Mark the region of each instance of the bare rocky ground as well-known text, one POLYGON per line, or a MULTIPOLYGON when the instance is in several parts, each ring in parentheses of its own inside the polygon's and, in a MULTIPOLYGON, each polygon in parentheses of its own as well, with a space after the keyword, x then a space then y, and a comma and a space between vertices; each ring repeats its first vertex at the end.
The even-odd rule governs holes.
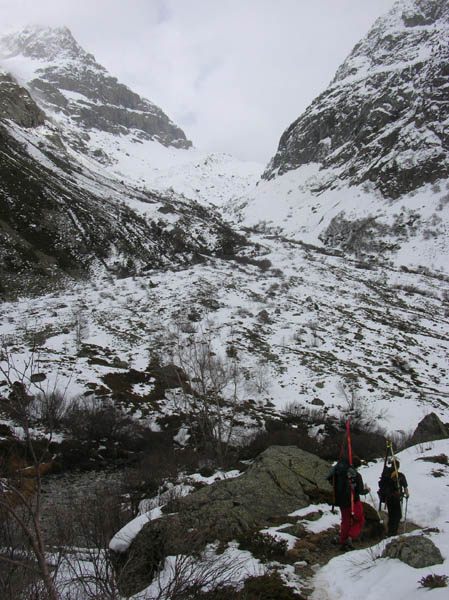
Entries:
MULTIPOLYGON (((89 517, 102 506, 106 498, 111 498, 120 492, 122 481, 122 476, 120 472, 103 472, 95 471, 82 473, 67 473, 60 475, 49 475, 42 480, 42 503, 41 522, 42 528, 48 547, 64 545, 71 545, 81 547, 94 547, 94 541, 89 517)), ((106 521, 108 520, 108 507, 105 503, 103 515, 106 521)), ((114 514, 110 514, 112 528, 114 525, 114 514)))

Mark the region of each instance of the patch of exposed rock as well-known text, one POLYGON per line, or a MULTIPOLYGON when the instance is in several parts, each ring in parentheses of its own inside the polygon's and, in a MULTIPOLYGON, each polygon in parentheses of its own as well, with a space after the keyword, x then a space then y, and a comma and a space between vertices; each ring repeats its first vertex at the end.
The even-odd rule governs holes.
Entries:
POLYGON ((0 72, 0 119, 8 119, 23 127, 35 127, 44 123, 45 115, 41 109, 36 104, 27 90, 19 86, 15 80, 8 74, 0 72))
POLYGON ((135 593, 149 585, 160 562, 165 556, 189 553, 216 539, 225 541, 270 524, 294 511, 310 504, 310 497, 323 487, 325 493, 331 488, 325 479, 329 469, 329 464, 316 456, 295 447, 272 446, 260 455, 243 475, 234 479, 221 481, 197 491, 186 497, 171 502, 165 508, 166 515, 158 519, 148 522, 134 539, 127 552, 116 556, 121 592, 127 595, 135 593))

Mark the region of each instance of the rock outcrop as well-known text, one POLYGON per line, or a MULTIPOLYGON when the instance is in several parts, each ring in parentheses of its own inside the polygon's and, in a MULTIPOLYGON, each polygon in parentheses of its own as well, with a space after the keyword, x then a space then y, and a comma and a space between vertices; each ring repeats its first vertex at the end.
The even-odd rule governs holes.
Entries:
POLYGON ((296 510, 310 504, 309 493, 315 497, 321 489, 325 495, 331 491, 326 479, 329 469, 329 464, 316 456, 295 447, 272 446, 260 455, 244 474, 234 479, 221 481, 197 491, 183 498, 171 502, 164 508, 165 516, 147 523, 134 539, 127 552, 116 557, 122 590, 126 594, 135 593, 149 584, 162 559, 166 556, 187 553, 200 548, 209 541, 220 540, 227 541, 270 524, 296 510))
POLYGON ((440 551, 430 539, 422 535, 416 535, 397 538, 387 544, 381 557, 396 558, 408 565, 415 568, 421 568, 443 563, 444 561, 440 551))
POLYGON ((41 109, 37 106, 27 90, 17 84, 17 82, 8 74, 0 72, 0 120, 5 119, 9 119, 23 127, 35 127, 44 123, 45 119, 45 115, 41 109))
POLYGON ((449 438, 449 425, 443 423, 435 413, 430 413, 423 418, 418 425, 415 430, 410 441, 411 445, 432 441, 449 438))

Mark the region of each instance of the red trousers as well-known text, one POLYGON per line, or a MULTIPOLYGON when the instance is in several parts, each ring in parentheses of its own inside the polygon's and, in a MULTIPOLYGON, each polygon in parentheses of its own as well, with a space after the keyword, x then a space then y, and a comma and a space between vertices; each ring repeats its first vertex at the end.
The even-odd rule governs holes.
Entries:
POLYGON ((360 534, 365 520, 363 508, 361 501, 360 500, 354 503, 354 514, 351 516, 351 507, 340 507, 341 515, 341 522, 340 543, 343 544, 347 541, 348 537, 355 538, 359 536, 360 534))

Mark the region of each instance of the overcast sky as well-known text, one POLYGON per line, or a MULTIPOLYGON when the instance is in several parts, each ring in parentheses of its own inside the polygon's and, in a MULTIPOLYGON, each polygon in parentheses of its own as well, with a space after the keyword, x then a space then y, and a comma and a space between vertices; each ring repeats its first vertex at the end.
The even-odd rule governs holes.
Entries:
POLYGON ((199 150, 228 152, 240 158, 266 163, 275 152, 282 132, 330 82, 337 68, 360 38, 365 35, 377 17, 389 11, 395 0, 0 0, 0 32, 30 24, 68 26, 79 43, 121 81, 162 108, 183 130, 199 150))

